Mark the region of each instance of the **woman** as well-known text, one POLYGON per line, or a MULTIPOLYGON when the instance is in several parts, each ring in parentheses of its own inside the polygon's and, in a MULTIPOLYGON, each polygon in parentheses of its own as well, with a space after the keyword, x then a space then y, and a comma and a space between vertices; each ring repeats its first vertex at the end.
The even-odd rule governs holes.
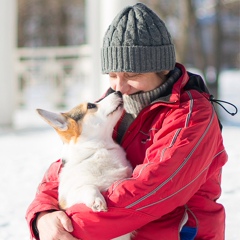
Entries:
POLYGON ((109 27, 103 40, 102 57, 102 72, 109 74, 110 88, 106 94, 115 91, 121 91, 124 98, 125 113, 115 128, 113 137, 125 150, 128 158, 134 169, 131 179, 127 179, 114 188, 110 187, 104 194, 109 208, 108 212, 94 213, 81 203, 68 209, 66 213, 59 210, 57 198, 58 194, 58 175, 61 168, 61 159, 52 164, 39 187, 37 195, 28 209, 26 217, 31 231, 31 236, 41 240, 58 239, 64 240, 83 239, 110 239, 137 230, 133 239, 214 239, 218 240, 224 239, 225 219, 224 207, 216 202, 221 193, 221 170, 227 159, 227 154, 224 147, 219 122, 207 90, 202 79, 198 76, 187 72, 184 66, 175 62, 175 52, 171 37, 163 21, 151 10, 141 3, 124 9, 118 14, 109 27))

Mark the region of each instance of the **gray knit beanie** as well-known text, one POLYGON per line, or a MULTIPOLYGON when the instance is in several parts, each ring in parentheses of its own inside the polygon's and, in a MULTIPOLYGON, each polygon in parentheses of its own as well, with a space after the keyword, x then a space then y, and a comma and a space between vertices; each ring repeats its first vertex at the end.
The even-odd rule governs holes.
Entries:
POLYGON ((138 4, 124 8, 115 18, 109 27, 104 37, 102 51, 101 50, 102 70, 103 73, 116 72, 135 72, 139 73, 150 72, 159 72, 163 70, 170 70, 174 69, 175 63, 175 53, 174 46, 169 33, 163 21, 150 9, 140 2, 138 4))

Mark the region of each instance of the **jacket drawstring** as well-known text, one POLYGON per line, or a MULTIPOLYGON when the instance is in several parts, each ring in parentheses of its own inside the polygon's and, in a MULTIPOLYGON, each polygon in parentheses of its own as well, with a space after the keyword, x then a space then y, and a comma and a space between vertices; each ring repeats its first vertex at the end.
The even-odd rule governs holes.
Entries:
POLYGON ((219 105, 229 114, 233 116, 237 114, 238 110, 238 108, 233 104, 229 102, 221 100, 215 99, 214 98, 213 94, 212 96, 211 94, 209 100, 213 103, 217 103, 219 105), (226 109, 221 103, 224 103, 230 105, 235 108, 235 112, 231 112, 226 109))

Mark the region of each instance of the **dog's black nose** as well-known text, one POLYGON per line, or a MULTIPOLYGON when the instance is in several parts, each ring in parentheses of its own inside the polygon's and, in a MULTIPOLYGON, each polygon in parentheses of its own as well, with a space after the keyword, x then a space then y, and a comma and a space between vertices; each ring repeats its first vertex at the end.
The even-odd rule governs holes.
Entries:
POLYGON ((116 91, 116 94, 120 97, 122 97, 122 93, 120 91, 116 91))

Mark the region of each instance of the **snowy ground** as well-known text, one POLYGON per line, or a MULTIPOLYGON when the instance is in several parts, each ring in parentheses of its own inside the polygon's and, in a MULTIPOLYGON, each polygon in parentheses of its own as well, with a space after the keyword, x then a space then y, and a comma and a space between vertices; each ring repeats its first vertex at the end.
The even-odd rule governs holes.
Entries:
MULTIPOLYGON (((38 116, 33 109, 27 110, 17 110, 15 117, 15 130, 7 129, 0 129, 0 144, 1 148, 0 155, 0 203, 0 240, 29 240, 29 234, 25 219, 25 213, 28 206, 34 197, 37 187, 45 171, 52 161, 56 160, 60 157, 61 147, 61 142, 55 132, 42 121, 38 116)), ((239 239, 240 233, 239 222, 240 224, 240 183, 239 179, 240 173, 240 121, 239 119, 240 113, 236 117, 227 119, 228 124, 225 124, 223 132, 224 142, 229 156, 229 160, 223 171, 222 196, 218 201, 225 205, 227 217, 226 222, 226 240, 235 240, 239 239)), ((221 88, 223 99, 231 100, 226 86, 221 88)), ((236 93, 235 98, 232 97, 233 102, 240 106, 239 96, 236 93)), ((231 77, 226 85, 231 84, 231 77)), ((236 91, 240 88, 235 88, 236 91)))

